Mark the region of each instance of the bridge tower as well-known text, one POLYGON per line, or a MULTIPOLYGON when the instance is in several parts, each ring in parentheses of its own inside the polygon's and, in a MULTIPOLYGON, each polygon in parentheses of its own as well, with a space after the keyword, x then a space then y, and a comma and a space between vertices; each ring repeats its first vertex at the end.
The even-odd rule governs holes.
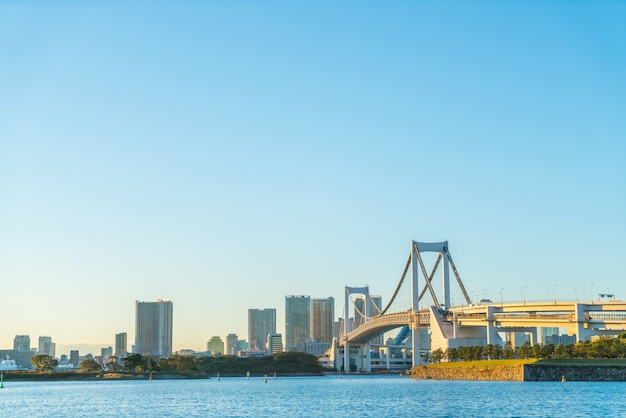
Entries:
MULTIPOLYGON (((371 302, 370 303, 369 286, 361 287, 351 287, 345 286, 344 318, 344 332, 343 336, 345 341, 344 348, 344 372, 350 372, 350 349, 347 337, 349 332, 348 328, 349 310, 349 303, 350 295, 354 294, 365 295, 364 312, 366 322, 371 316, 370 308, 371 302)), ((365 357, 362 363, 361 368, 368 372, 371 372, 371 364, 370 345, 368 341, 360 347, 365 357)))

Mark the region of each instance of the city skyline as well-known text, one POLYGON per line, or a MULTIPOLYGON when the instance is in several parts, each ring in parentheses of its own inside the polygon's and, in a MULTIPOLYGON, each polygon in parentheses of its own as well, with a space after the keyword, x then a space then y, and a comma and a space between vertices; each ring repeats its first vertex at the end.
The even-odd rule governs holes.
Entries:
POLYGON ((128 343, 135 341, 135 300, 169 299, 175 303, 173 350, 204 350, 212 335, 247 337, 248 308, 276 307, 276 332, 285 337, 285 294, 334 297, 336 319, 343 310, 344 286, 367 286, 384 301, 390 300, 408 255, 410 241, 437 242, 448 240, 455 264, 473 300, 591 299, 604 292, 626 300, 626 278, 616 265, 626 252, 626 78, 626 6, 620 2, 530 1, 510 4, 487 1, 438 3, 270 2, 246 3, 127 4, 121 1, 80 3, 62 1, 51 3, 10 2, 1 4, 0 47, 0 274, 4 295, 2 312, 11 318, 0 326, 0 348, 11 348, 16 335, 52 337, 57 355, 75 349, 97 355, 102 347, 114 347, 116 334, 127 332, 128 343))

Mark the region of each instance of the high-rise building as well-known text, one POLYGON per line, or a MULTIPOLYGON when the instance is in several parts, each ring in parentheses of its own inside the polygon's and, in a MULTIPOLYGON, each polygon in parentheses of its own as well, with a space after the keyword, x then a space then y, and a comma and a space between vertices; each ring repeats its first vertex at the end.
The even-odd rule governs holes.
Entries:
POLYGON ((169 358, 172 354, 172 331, 173 303, 168 300, 160 299, 154 302, 144 302, 136 301, 136 319, 135 348, 138 353, 144 355, 152 355, 164 358, 169 358))
POLYGON ((282 335, 280 334, 271 334, 269 335, 268 336, 268 340, 267 344, 268 348, 268 355, 272 355, 274 354, 283 352, 282 335))
MULTIPOLYGON (((381 312, 383 307, 382 304, 382 296, 378 295, 371 295, 370 298, 372 305, 370 309, 370 314, 372 317, 377 316, 381 312)), ((384 345, 384 335, 382 334, 370 341, 371 343, 376 344, 384 345)))
POLYGON ((334 298, 330 297, 326 298, 317 298, 311 299, 310 330, 310 334, 312 342, 332 343, 333 333, 334 309, 334 298))
MULTIPOLYGON (((354 303, 354 309, 355 327, 362 326, 365 322, 379 314, 382 309, 382 297, 373 295, 369 296, 367 310, 365 305, 366 299, 364 295, 355 296, 354 303), (370 317, 366 317, 367 314, 370 317)), ((384 344, 384 336, 380 335, 369 342, 376 344, 384 344)))
POLYGON ((285 323, 285 330, 286 334, 285 341, 285 351, 296 351, 298 342, 305 342, 310 339, 310 296, 286 296, 285 323))
POLYGON ((14 339, 14 351, 25 352, 29 352, 31 351, 30 344, 30 339, 29 335, 16 335, 14 339))
POLYGON ((127 340, 127 333, 123 332, 115 335, 115 356, 119 357, 123 357, 127 355, 127 349, 128 345, 127 340))
POLYGON ((102 347, 101 350, 102 366, 106 366, 107 362, 109 357, 113 355, 113 351, 112 347, 102 347))
POLYGON ((226 353, 229 355, 236 355, 239 350, 238 341, 238 337, 235 333, 231 333, 226 336, 226 353))
POLYGON ((52 357, 55 357, 55 343, 53 342, 52 341, 51 337, 45 336, 40 336, 39 339, 38 350, 38 354, 43 354, 48 355, 52 357))
POLYGON ((78 368, 80 364, 79 355, 79 351, 77 350, 71 350, 70 353, 69 362, 72 368, 78 368))
POLYGON ((224 354, 224 343, 219 336, 213 336, 209 342, 207 342, 207 351, 211 352, 211 356, 215 356, 224 354))
POLYGON ((355 329, 356 326, 354 318, 350 317, 347 322, 347 329, 344 329, 344 322, 345 322, 343 318, 339 318, 334 324, 333 331, 333 336, 338 339, 342 337, 346 333, 348 333, 355 329))
POLYGON ((272 308, 267 308, 263 309, 248 309, 248 341, 249 347, 259 349, 263 351, 267 351, 267 346, 268 334, 276 334, 276 309, 272 308))

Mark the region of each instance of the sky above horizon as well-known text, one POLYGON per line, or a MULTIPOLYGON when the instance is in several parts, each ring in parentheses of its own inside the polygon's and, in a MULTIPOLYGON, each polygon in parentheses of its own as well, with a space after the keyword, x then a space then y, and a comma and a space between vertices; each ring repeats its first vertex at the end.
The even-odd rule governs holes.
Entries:
POLYGON ((606 292, 626 300, 626 281, 621 266, 626 248, 626 2, 536 1, 241 2, 6 2, 0 3, 0 275, 3 319, 0 325, 0 348, 12 348, 14 335, 29 333, 33 347, 39 335, 51 336, 59 354, 113 345, 115 333, 128 332, 129 344, 134 338, 134 300, 171 299, 174 307, 174 349, 204 350, 211 336, 234 333, 247 340, 247 309, 276 307, 278 332, 284 332, 284 296, 335 297, 335 316, 342 316, 344 286, 368 286, 386 302, 394 291, 408 255, 410 241, 449 241, 452 256, 471 297, 511 300, 551 298, 589 300, 593 293, 606 292))

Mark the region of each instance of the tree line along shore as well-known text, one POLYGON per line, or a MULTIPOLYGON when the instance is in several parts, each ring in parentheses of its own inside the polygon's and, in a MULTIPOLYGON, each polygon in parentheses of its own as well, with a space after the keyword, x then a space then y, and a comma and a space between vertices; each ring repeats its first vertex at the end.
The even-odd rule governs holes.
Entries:
POLYGON ((526 341, 522 346, 514 348, 508 343, 503 347, 496 345, 460 347, 446 350, 437 350, 424 357, 425 365, 412 368, 411 377, 426 379, 482 380, 563 381, 573 380, 626 381, 626 333, 614 338, 603 338, 593 341, 583 341, 568 345, 537 344, 532 346, 526 341))
POLYGON ((31 362, 35 370, 27 370, 7 371, 3 372, 5 380, 91 380, 104 378, 109 379, 137 379, 152 378, 156 379, 171 378, 205 378, 218 375, 225 376, 260 376, 273 374, 282 375, 321 375, 325 369, 320 365, 315 356, 306 353, 294 352, 284 352, 270 356, 239 358, 234 356, 211 357, 207 356, 173 355, 168 358, 159 358, 152 356, 137 354, 132 354, 119 359, 111 355, 105 369, 92 359, 86 359, 81 362, 79 370, 56 370, 56 360, 49 356, 43 355, 34 356, 31 362))

